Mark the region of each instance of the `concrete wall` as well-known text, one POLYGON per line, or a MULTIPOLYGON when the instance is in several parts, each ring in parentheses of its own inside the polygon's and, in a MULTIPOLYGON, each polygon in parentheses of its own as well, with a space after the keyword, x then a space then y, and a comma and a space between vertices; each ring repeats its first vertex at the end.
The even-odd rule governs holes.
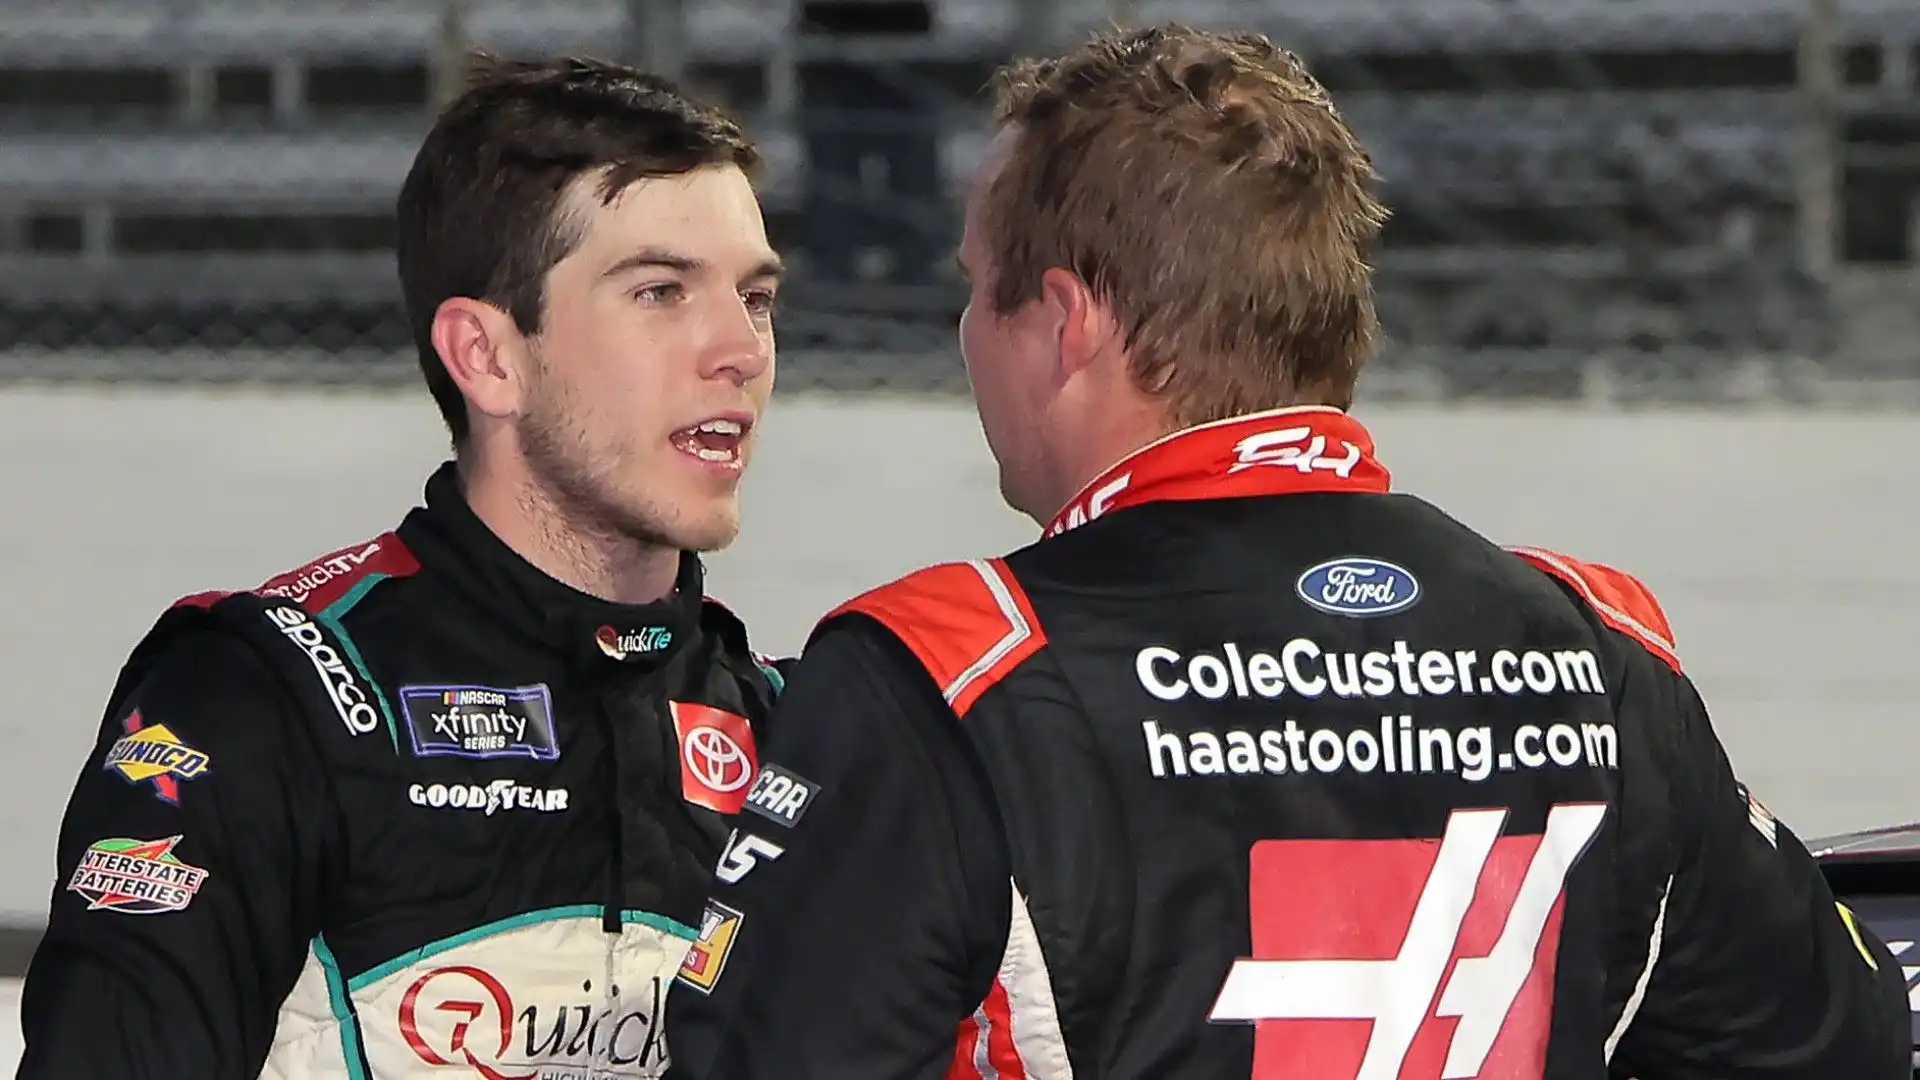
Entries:
MULTIPOLYGON (((1502 542, 1545 545, 1635 570, 1661 595, 1738 770, 1803 836, 1920 816, 1920 795, 1911 782, 1920 741, 1920 481, 1920 421, 1907 416, 1639 414, 1378 407, 1362 409, 1401 488, 1421 493, 1502 542)), ((59 816, 119 662, 156 613, 179 594, 245 585, 386 528, 412 503, 445 444, 425 395, 374 397, 10 391, 0 397, 0 747, 0 923, 43 918, 59 816)), ((966 405, 798 399, 777 403, 749 484, 747 536, 713 562, 713 589, 746 616, 765 650, 793 650, 817 614, 848 595, 929 561, 996 553, 1029 540, 1033 527, 998 504, 993 467, 966 405)))

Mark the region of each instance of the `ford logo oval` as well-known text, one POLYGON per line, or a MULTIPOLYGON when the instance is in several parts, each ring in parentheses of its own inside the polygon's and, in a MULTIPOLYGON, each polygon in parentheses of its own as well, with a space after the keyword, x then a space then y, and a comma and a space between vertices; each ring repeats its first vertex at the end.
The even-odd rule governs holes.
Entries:
POLYGON ((1373 558, 1345 557, 1324 562, 1304 571, 1296 582, 1296 592, 1308 606, 1330 614, 1353 617, 1371 617, 1403 611, 1416 603, 1422 594, 1418 581, 1408 570, 1396 564, 1373 558))

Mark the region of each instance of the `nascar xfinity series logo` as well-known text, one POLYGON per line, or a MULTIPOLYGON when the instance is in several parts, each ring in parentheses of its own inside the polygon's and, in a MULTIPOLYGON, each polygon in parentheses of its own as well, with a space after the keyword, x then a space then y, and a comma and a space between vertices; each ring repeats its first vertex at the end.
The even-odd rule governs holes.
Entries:
POLYGON ((88 899, 88 910, 107 909, 129 914, 154 914, 185 910, 208 876, 207 870, 186 863, 171 853, 183 837, 176 835, 161 840, 149 841, 126 838, 108 838, 97 841, 87 848, 65 888, 88 899))
POLYGON ((435 1069, 464 1067, 486 1080, 630 1080, 659 1076, 667 1065, 667 1051, 657 1023, 665 990, 664 980, 656 976, 638 986, 639 993, 612 998, 592 995, 595 984, 590 980, 572 984, 577 995, 569 1000, 511 990, 507 979, 475 964, 440 966, 421 975, 408 987, 398 1007, 398 1028, 407 1048, 422 1062, 435 1069))
POLYGON ((559 757, 550 690, 544 683, 512 688, 442 685, 402 686, 400 697, 415 755, 421 757, 449 756, 476 759, 517 758, 550 761, 559 757))
POLYGON ((275 606, 267 610, 268 617, 281 632, 303 650, 309 658, 338 714, 349 730, 356 735, 370 733, 379 727, 381 718, 371 696, 349 668, 340 653, 326 638, 303 609, 293 606, 275 606))

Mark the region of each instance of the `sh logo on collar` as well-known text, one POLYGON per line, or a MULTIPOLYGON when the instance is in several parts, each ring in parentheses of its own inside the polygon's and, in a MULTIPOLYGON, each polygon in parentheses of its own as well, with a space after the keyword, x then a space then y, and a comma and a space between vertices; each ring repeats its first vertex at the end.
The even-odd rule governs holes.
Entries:
POLYGON ((665 650, 671 645, 673 638, 671 630, 663 626, 650 626, 636 631, 622 632, 609 625, 603 625, 596 631, 595 640, 602 652, 614 660, 624 660, 665 650))

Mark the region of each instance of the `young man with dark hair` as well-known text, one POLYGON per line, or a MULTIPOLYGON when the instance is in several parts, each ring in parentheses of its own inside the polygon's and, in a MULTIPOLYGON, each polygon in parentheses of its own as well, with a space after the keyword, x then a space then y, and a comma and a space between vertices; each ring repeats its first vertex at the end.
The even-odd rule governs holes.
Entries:
POLYGON ((164 615, 127 661, 62 823, 49 929, 25 981, 23 1078, 394 1078, 438 1075, 652 1077, 664 1066, 659 1004, 697 925, 720 845, 754 771, 754 730, 778 687, 732 615, 703 597, 701 553, 727 545, 739 527, 738 487, 773 380, 772 302, 780 274, 751 185, 757 153, 735 124, 653 77, 600 63, 489 63, 429 133, 399 197, 399 270, 425 377, 453 435, 454 453, 398 528, 238 594, 191 596, 164 615))
POLYGON ((974 290, 959 336, 1006 500, 1044 526, 1045 538, 1006 557, 932 567, 852 600, 821 623, 792 675, 696 941, 668 1003, 671 1076, 687 1080, 982 1077, 1235 1080, 1736 1080, 1906 1080, 1909 1036, 1903 977, 1889 952, 1837 905, 1805 847, 1736 781, 1658 605, 1633 577, 1548 551, 1500 549, 1427 503, 1393 491, 1366 429, 1345 412, 1376 332, 1366 253, 1384 218, 1367 156, 1303 65, 1265 40, 1165 27, 1107 35, 1062 58, 1014 67, 1000 81, 1000 130, 972 190, 959 257, 974 290))

